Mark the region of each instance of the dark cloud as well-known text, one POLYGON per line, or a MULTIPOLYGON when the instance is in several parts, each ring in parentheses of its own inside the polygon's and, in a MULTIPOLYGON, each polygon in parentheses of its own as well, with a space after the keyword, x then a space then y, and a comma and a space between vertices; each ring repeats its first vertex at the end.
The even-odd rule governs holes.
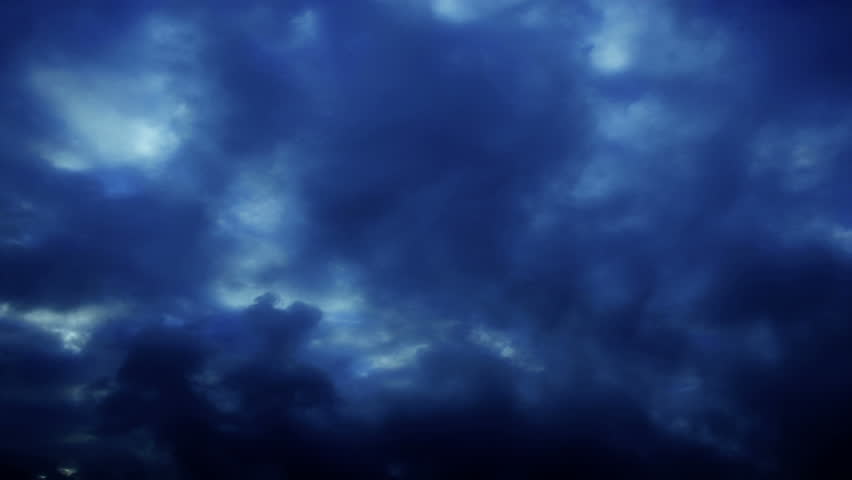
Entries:
POLYGON ((202 259, 201 239, 208 222, 204 212, 197 203, 157 191, 138 192, 128 196, 110 197, 99 183, 76 174, 56 173, 13 163, 6 168, 6 210, 9 214, 8 233, 0 252, 4 267, 0 282, 0 290, 6 302, 22 306, 42 305, 62 308, 89 302, 131 297, 155 302, 192 294, 192 286, 206 269, 205 263, 214 263, 215 259, 202 259))
POLYGON ((261 478, 801 478, 843 472, 852 388, 848 379, 852 230, 849 153, 849 11, 833 2, 783 3, 597 1, 574 7, 546 1, 374 2, 356 7, 320 1, 244 3, 35 2, 10 6, 2 18, 0 148, 0 474, 3 478, 162 479, 261 478))

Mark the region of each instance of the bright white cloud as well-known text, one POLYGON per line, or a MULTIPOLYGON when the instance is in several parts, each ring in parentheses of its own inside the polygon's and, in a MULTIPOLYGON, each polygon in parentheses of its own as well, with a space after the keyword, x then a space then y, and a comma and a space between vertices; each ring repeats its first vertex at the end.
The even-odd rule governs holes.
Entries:
POLYGON ((133 63, 132 67, 119 68, 115 65, 87 64, 70 65, 34 64, 30 66, 28 80, 32 90, 64 125, 64 132, 53 137, 32 140, 35 152, 56 168, 77 171, 113 166, 130 166, 149 174, 160 171, 185 141, 193 119, 193 110, 186 99, 192 94, 197 94, 200 82, 185 75, 191 71, 203 41, 198 29, 188 23, 164 16, 152 15, 116 41, 118 47, 133 63), (174 65, 181 65, 181 79, 174 75, 174 65))
POLYGON ((155 172, 168 161, 182 142, 182 133, 189 115, 188 105, 168 92, 168 80, 156 73, 138 76, 38 67, 32 69, 30 79, 33 89, 53 110, 64 123, 68 133, 64 138, 43 139, 35 144, 36 152, 58 169, 85 170, 100 166, 132 166, 147 172, 155 172))
POLYGON ((64 348, 75 353, 81 351, 85 346, 93 329, 102 322, 123 312, 124 308, 119 305, 88 305, 72 310, 63 312, 50 309, 41 308, 22 312, 10 312, 11 316, 34 324, 43 329, 58 336, 64 348))

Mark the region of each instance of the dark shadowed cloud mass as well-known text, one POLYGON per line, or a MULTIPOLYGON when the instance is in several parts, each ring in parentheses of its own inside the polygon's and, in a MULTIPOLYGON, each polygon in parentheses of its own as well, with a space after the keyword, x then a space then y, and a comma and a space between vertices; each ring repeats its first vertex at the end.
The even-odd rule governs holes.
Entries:
POLYGON ((0 447, 1 479, 409 479, 791 479, 852 478, 852 198, 852 8, 832 1, 421 0, 176 1, 8 1, 0 14, 0 447))

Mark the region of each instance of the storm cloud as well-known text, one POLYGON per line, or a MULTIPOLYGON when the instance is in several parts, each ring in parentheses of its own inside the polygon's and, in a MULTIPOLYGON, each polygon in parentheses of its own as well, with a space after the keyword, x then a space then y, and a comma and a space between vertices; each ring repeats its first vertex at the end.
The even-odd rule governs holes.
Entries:
POLYGON ((834 2, 672 2, 508 0, 343 1, 302 0, 287 2, 12 2, 0 22, 0 352, 0 477, 14 479, 214 479, 819 478, 851 472, 843 446, 852 443, 852 294, 852 115, 851 10, 834 2))

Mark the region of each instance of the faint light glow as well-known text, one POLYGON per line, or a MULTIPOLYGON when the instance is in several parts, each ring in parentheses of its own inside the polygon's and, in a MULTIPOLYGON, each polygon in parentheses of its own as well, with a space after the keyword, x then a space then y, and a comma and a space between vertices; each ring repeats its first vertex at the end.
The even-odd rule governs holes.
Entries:
MULTIPOLYGON (((229 260, 226 270, 221 279, 213 283, 214 293, 219 301, 228 308, 242 308, 252 305, 257 297, 269 291, 280 293, 280 287, 256 281, 256 277, 263 269, 286 264, 287 257, 275 240, 250 236, 245 236, 242 240, 240 247, 233 258, 229 260)), ((290 299, 288 295, 281 295, 284 300, 290 299)))
POLYGON ((852 228, 844 228, 839 226, 834 228, 831 234, 833 240, 837 242, 841 247, 851 253, 852 253, 852 228))
POLYGON ((514 365, 530 372, 540 372, 544 370, 543 366, 533 361, 527 353, 522 352, 516 341, 514 341, 509 334, 479 325, 470 331, 469 338, 472 342, 485 348, 514 365))
POLYGON ((847 122, 839 126, 799 128, 792 131, 777 127, 767 127, 756 136, 751 146, 753 157, 750 167, 751 175, 762 175, 768 173, 780 173, 783 184, 788 190, 799 191, 815 188, 830 174, 833 163, 847 143, 847 122))
POLYGON ((762 321, 757 323, 753 326, 742 336, 747 348, 751 350, 759 360, 770 363, 776 363, 781 357, 781 346, 775 331, 771 326, 770 322, 762 321))
POLYGON ((604 72, 611 73, 622 71, 628 67, 631 59, 631 56, 627 46, 623 42, 616 39, 611 39, 604 36, 597 39, 597 44, 592 48, 591 58, 594 65, 600 70, 604 72))
POLYGON ((592 46, 590 53, 590 59, 592 64, 599 72, 607 74, 622 72, 631 66, 633 59, 632 46, 635 42, 640 27, 637 21, 637 13, 625 5, 615 2, 610 2, 602 5, 603 22, 600 29, 588 39, 592 46))
POLYGON ((429 348, 429 343, 419 343, 421 344, 411 345, 402 348, 388 355, 377 355, 370 358, 370 366, 375 369, 392 369, 401 368, 411 364, 420 353, 429 348))
POLYGON ((321 309, 331 317, 336 316, 336 314, 346 314, 359 311, 364 308, 365 302, 361 294, 347 289, 341 289, 341 291, 335 294, 316 297, 315 304, 321 305, 321 309))
POLYGON ((290 21, 293 34, 293 42, 296 46, 300 46, 315 40, 318 34, 318 17, 316 12, 312 9, 307 9, 295 17, 290 21))
POLYGON ((57 472, 61 475, 65 477, 70 477, 75 475, 78 471, 76 468, 72 467, 59 467, 58 469, 57 467, 57 472))
MULTIPOLYGON (((591 68, 602 74, 614 74, 636 69, 658 74, 669 74, 675 72, 693 72, 711 67, 723 58, 727 43, 724 34, 710 30, 700 22, 687 25, 677 20, 662 2, 635 2, 620 0, 592 0, 592 5, 599 11, 601 18, 599 28, 588 35, 586 40, 590 46, 588 57, 591 68)), ((713 73, 716 79, 725 78, 725 69, 716 69, 713 73)))
POLYGON ((192 377, 193 383, 198 393, 204 396, 221 412, 234 412, 238 411, 241 405, 239 395, 235 392, 228 389, 222 386, 222 374, 212 369, 207 369, 192 377))
POLYGON ((329 316, 339 312, 351 312, 362 307, 363 299, 354 286, 351 272, 344 265, 329 265, 330 279, 320 291, 304 291, 282 281, 261 280, 262 273, 271 269, 286 267, 290 261, 287 233, 298 231, 303 219, 298 203, 288 192, 280 170, 263 176, 252 173, 244 173, 237 179, 218 215, 217 226, 221 234, 236 242, 237 247, 226 261, 226 266, 220 278, 211 283, 213 293, 224 306, 236 309, 252 305, 257 297, 267 292, 277 293, 285 302, 300 300, 316 306, 329 316))
POLYGON ((288 232, 297 232, 303 220, 298 201, 294 199, 287 184, 286 175, 287 158, 291 153, 283 150, 274 154, 281 159, 270 171, 261 173, 249 171, 243 172, 234 180, 220 204, 215 206, 218 210, 216 220, 217 232, 235 243, 236 247, 225 261, 226 267, 219 279, 213 283, 214 293, 222 304, 231 308, 241 308, 253 304, 255 298, 270 290, 281 295, 285 299, 311 301, 295 292, 285 292, 287 287, 273 281, 259 281, 258 277, 266 270, 285 266, 289 263, 288 232))
POLYGON ((506 358, 513 358, 516 354, 516 350, 508 336, 497 331, 478 326, 471 331, 470 338, 472 341, 489 349, 500 356, 506 358))
POLYGON ((796 168, 806 168, 815 166, 819 160, 816 156, 817 152, 813 145, 805 143, 800 143, 794 147, 792 154, 793 162, 793 166, 796 168))
POLYGON ((169 61, 191 61, 195 58, 203 43, 203 37, 200 30, 189 22, 185 22, 163 15, 154 14, 148 18, 143 27, 143 41, 152 51, 153 57, 169 61))
POLYGON ((38 154, 56 168, 71 171, 83 171, 89 168, 90 164, 74 152, 57 148, 57 147, 46 144, 38 144, 35 149, 38 154))
POLYGON ((58 336, 66 350, 76 353, 80 352, 85 346, 94 327, 111 316, 120 314, 124 309, 117 305, 90 305, 66 312, 56 311, 48 309, 36 309, 21 313, 19 317, 23 320, 34 324, 45 330, 58 336))
POLYGON ((528 27, 537 27, 543 25, 549 18, 545 10, 541 8, 529 8, 521 17, 521 25, 528 27))
POLYGON ((166 129, 164 124, 157 124, 142 120, 136 120, 128 123, 127 127, 129 130, 129 138, 132 142, 130 145, 130 151, 135 157, 146 159, 159 157, 163 154, 171 153, 176 147, 179 142, 178 137, 172 132, 166 129))
POLYGON ((702 384, 702 380, 698 377, 694 375, 690 375, 683 378, 679 379, 676 383, 674 387, 674 392, 680 394, 684 394, 691 393, 695 392, 701 388, 702 384))
POLYGON ((387 354, 373 355, 368 357, 367 361, 368 365, 368 370, 387 370, 400 369, 405 367, 411 365, 422 352, 430 348, 429 343, 421 343, 403 347, 391 353, 387 354))
POLYGON ((583 170, 576 183, 570 190, 572 199, 579 202, 585 202, 604 199, 612 194, 626 180, 621 177, 625 174, 617 161, 609 158, 599 158, 591 161, 583 170))
POLYGON ((182 318, 167 314, 163 318, 163 324, 164 326, 177 328, 182 327, 186 324, 186 321, 182 318))
POLYGON ((292 290, 284 286, 273 283, 257 282, 251 281, 252 274, 262 269, 263 265, 269 265, 284 264, 285 255, 271 251, 266 254, 242 259, 237 264, 245 270, 234 269, 234 276, 237 281, 225 280, 216 282, 214 286, 214 293, 220 303, 229 308, 243 308, 254 304, 256 298, 268 292, 272 292, 278 295, 284 304, 299 300, 314 305, 322 310, 329 320, 335 319, 337 314, 347 314, 358 311, 364 307, 364 300, 361 294, 349 287, 338 288, 329 293, 322 293, 292 290), (270 260, 268 264, 264 264, 264 259, 270 260))
POLYGON ((258 240, 250 244, 250 251, 236 259, 236 266, 239 271, 246 272, 256 273, 266 267, 270 267, 286 263, 287 256, 273 242, 265 240, 258 240))
POLYGON ((401 464, 396 463, 392 463, 387 466, 387 470, 388 474, 391 478, 403 478, 405 470, 401 464))
POLYGON ((433 10, 437 16, 452 21, 463 22, 472 19, 473 13, 468 5, 462 0, 435 0, 433 4, 433 10))
MULTIPOLYGON (((437 17, 449 22, 463 23, 477 20, 484 16, 491 14, 495 12, 521 3, 524 0, 433 0, 431 4, 433 14, 437 17)), ((524 17, 520 17, 519 20, 524 21, 524 17)))
POLYGON ((648 149, 660 144, 664 140, 668 142, 672 140, 671 133, 680 133, 684 124, 676 122, 671 112, 656 98, 647 96, 630 103, 603 102, 596 110, 597 116, 597 129, 603 137, 612 141, 621 142, 632 147, 648 149))
POLYGON ((80 403, 84 401, 85 397, 86 389, 87 385, 83 384, 78 384, 80 385, 75 385, 67 389, 68 396, 72 402, 76 403, 80 403))
POLYGON ((393 340, 393 336, 385 329, 368 328, 361 324, 348 325, 336 323, 328 332, 321 335, 311 341, 311 345, 315 347, 344 347, 353 348, 361 350, 376 348, 393 340))
POLYGON ((214 289, 214 293, 218 301, 224 306, 228 308, 235 309, 245 308, 254 304, 256 298, 270 291, 268 287, 256 284, 249 284, 238 281, 220 281, 215 284, 214 289))
POLYGON ((246 197, 238 201, 231 212, 236 220, 240 223, 242 227, 246 227, 264 232, 270 232, 275 230, 281 223, 285 208, 281 200, 271 195, 265 195, 257 192, 256 194, 246 197))

